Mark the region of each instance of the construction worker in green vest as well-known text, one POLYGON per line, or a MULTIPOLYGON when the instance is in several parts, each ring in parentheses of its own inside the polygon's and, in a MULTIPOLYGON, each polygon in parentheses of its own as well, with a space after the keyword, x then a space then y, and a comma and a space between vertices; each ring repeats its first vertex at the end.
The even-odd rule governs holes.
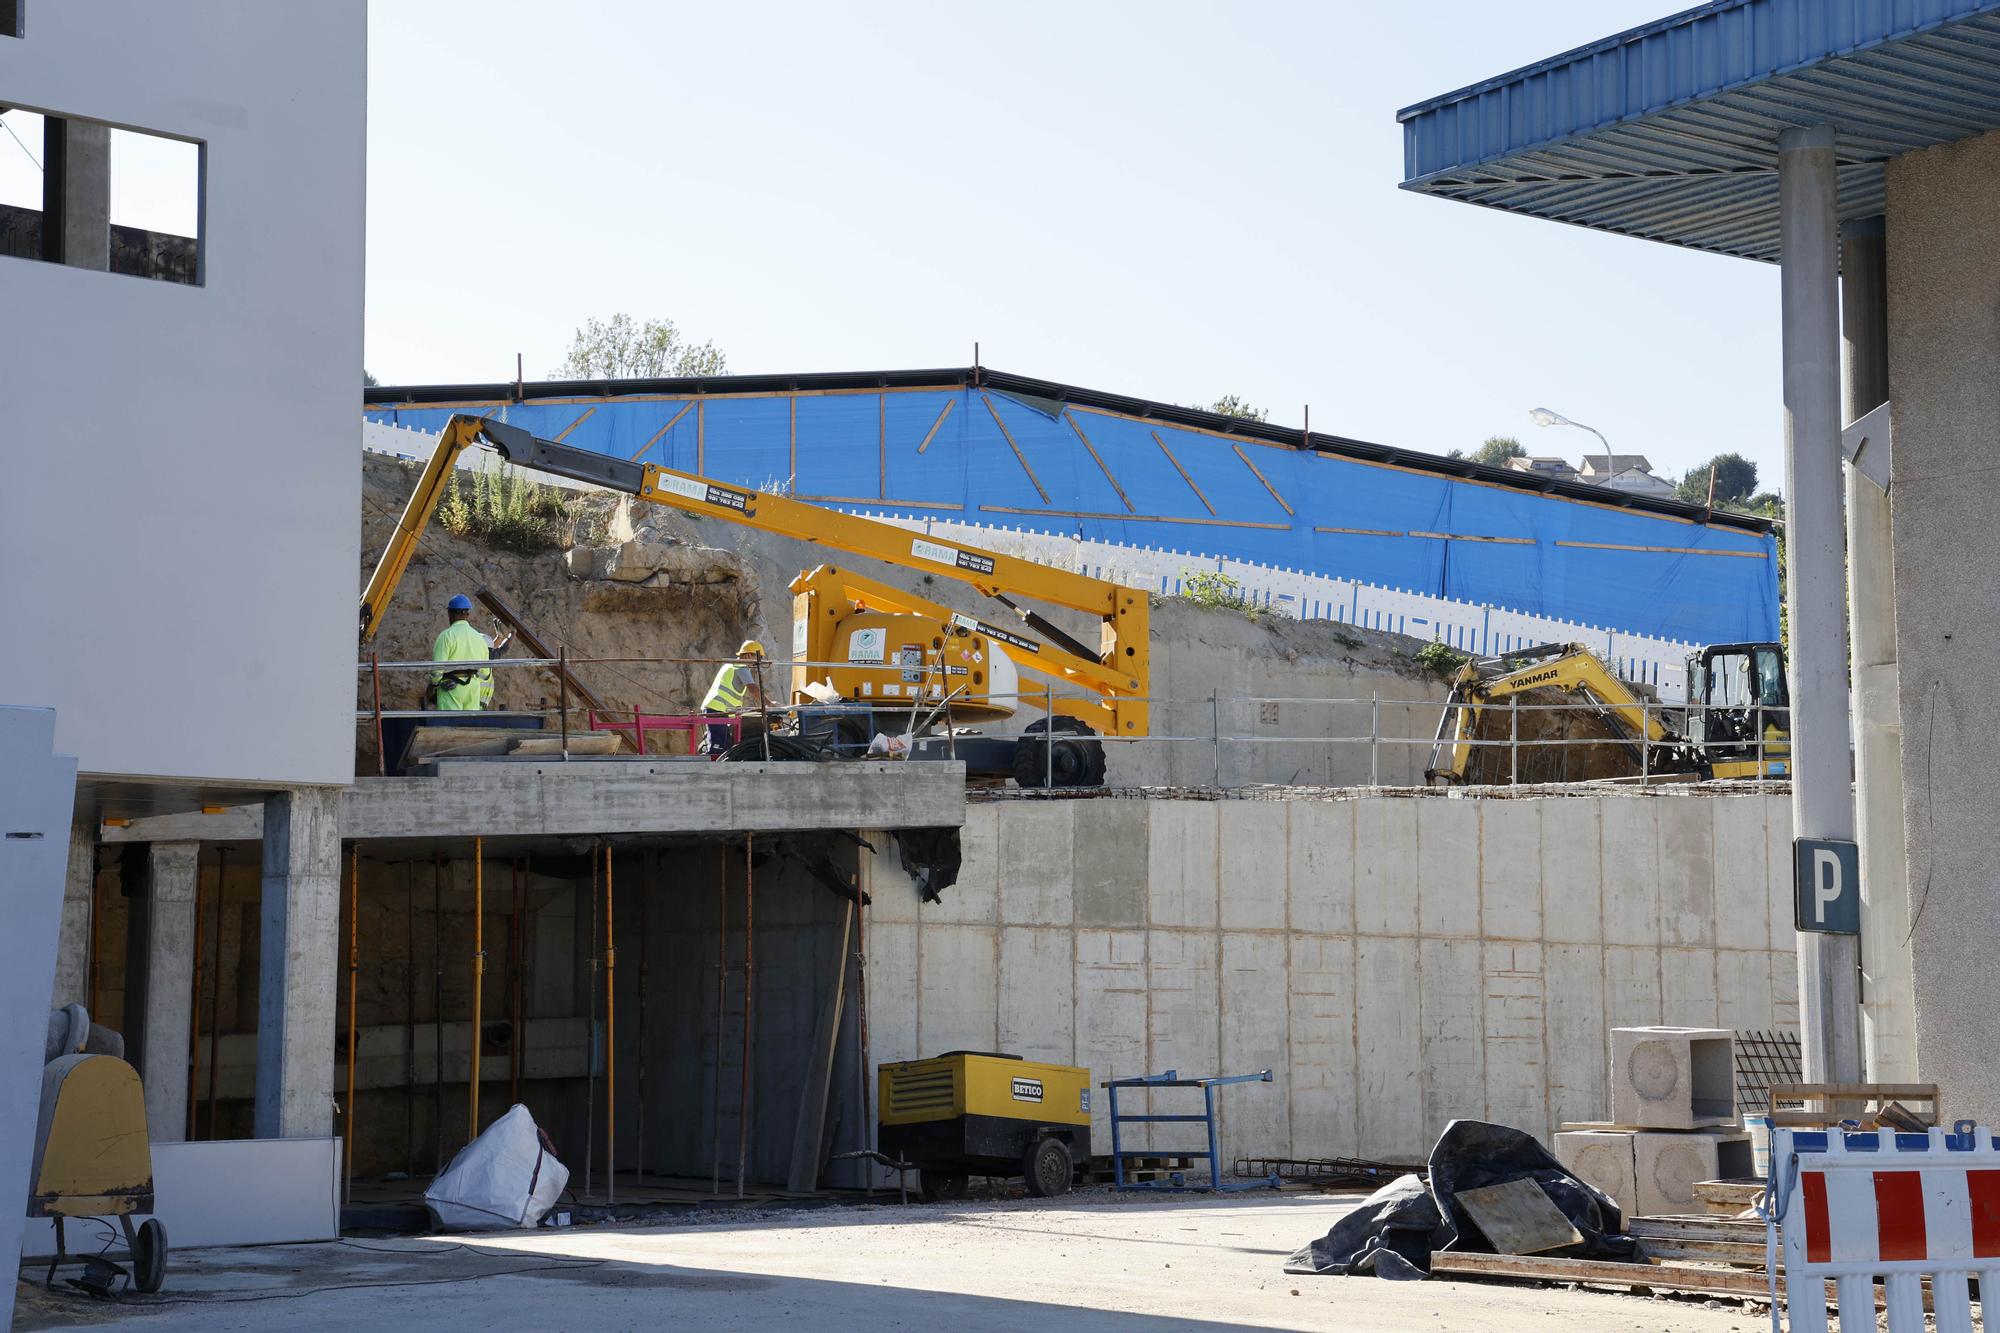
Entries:
MULTIPOLYGON (((763 707, 764 699, 756 678, 754 664, 761 662, 765 654, 764 646, 757 640, 745 640, 739 647, 736 661, 722 663, 701 703, 703 714, 709 718, 724 719, 742 713, 748 703, 763 707)), ((735 729, 729 721, 709 721, 703 751, 718 756, 735 742, 735 729)))
MULTIPOLYGON (((448 604, 449 623, 434 641, 432 661, 486 662, 491 658, 491 646, 485 636, 471 624, 472 601, 462 594, 452 596, 448 604)), ((468 670, 434 672, 430 678, 433 708, 450 711, 477 711, 488 707, 494 694, 491 669, 482 667, 468 670)))

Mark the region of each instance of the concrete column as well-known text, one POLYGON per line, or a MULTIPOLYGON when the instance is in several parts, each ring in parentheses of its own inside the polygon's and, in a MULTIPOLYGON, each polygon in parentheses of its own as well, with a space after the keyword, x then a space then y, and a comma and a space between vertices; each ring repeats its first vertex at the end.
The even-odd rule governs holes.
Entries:
POLYGON ((314 787, 273 794, 264 804, 260 976, 254 1131, 257 1138, 324 1137, 332 1135, 340 884, 339 789, 314 787))
MULTIPOLYGON (((1778 140, 1781 246, 1781 327, 1787 458, 1787 546, 1794 837, 1852 841, 1855 826, 1850 777, 1843 506, 1840 445, 1841 399, 1837 270, 1835 130, 1821 125, 1788 129, 1778 140)), ((1808 1081, 1860 1081, 1858 940, 1851 936, 1799 933, 1798 948, 1804 1079, 1808 1081)))
POLYGON ((148 850, 145 1000, 137 1025, 140 1029, 139 1054, 150 1138, 156 1142, 179 1142, 185 1139, 194 977, 192 972, 200 843, 192 842, 152 843, 148 850))
POLYGON ((49 116, 44 122, 43 259, 101 271, 109 269, 109 126, 49 116))
MULTIPOLYGON (((1917 1079, 1914 984, 1909 924, 1909 892, 1905 860, 1891 510, 1888 493, 1850 466, 1845 471, 1847 570, 1851 631, 1851 686, 1855 709, 1855 798, 1861 881, 1862 1032, 1867 1078, 1877 1082, 1912 1082, 1917 1079)), ((1880 216, 1842 225, 1842 321, 1847 421, 1851 423, 1889 398, 1885 226, 1880 216)))
POLYGON ((67 868, 63 894, 52 1008, 88 1003, 91 926, 98 855, 95 822, 80 820, 71 824, 67 868))

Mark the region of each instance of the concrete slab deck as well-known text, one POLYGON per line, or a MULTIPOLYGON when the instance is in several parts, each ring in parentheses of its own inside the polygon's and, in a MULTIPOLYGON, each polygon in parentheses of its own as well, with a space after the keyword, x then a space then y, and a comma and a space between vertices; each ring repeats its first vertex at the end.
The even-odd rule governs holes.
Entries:
POLYGON ((638 1328, 666 1321, 676 1328, 838 1328, 1004 1330, 1039 1327, 1131 1333, 1259 1328, 1526 1333, 1547 1330, 1748 1330, 1761 1316, 1734 1302, 1703 1304, 1531 1286, 1287 1276, 1285 1258, 1354 1206, 1359 1197, 1301 1193, 1224 1197, 1118 1195, 1091 1189, 1058 1201, 1007 1199, 966 1203, 709 1214, 703 1224, 507 1233, 496 1237, 389 1240, 177 1253, 160 1299, 133 1298, 116 1307, 51 1295, 25 1300, 14 1328, 119 1327, 142 1315, 147 1331, 265 1329, 275 1321, 329 1331, 421 1326, 434 1332, 501 1327, 638 1328))
MULTIPOLYGON (((874 828, 959 827, 965 820, 964 766, 954 762, 904 762, 692 764, 636 761, 624 764, 543 762, 497 764, 453 763, 432 777, 363 777, 341 792, 339 820, 342 839, 440 838, 805 831, 874 828)), ((160 815, 101 830, 105 842, 254 841, 262 837, 262 806, 247 804, 208 814, 160 815)))

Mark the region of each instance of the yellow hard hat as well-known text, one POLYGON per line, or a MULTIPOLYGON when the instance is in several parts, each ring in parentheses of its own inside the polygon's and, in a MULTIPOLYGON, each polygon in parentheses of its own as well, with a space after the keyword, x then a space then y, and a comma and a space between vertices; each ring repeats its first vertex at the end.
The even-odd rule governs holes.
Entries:
POLYGON ((738 656, 766 656, 764 645, 759 641, 753 639, 744 641, 738 649, 738 656))

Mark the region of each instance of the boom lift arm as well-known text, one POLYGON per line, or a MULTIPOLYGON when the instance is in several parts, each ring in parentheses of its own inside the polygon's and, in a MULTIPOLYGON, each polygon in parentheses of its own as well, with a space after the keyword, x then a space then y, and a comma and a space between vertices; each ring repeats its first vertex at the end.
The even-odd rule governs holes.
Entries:
MULTIPOLYGON (((871 595, 909 611, 940 617, 982 634, 1030 671, 1069 681, 1101 696, 1102 706, 1059 704, 1056 711, 1076 715, 1094 713, 1109 735, 1144 736, 1148 730, 1149 600, 1143 591, 995 552, 932 540, 904 528, 649 464, 638 464, 536 437, 522 428, 459 413, 450 418, 361 600, 362 640, 370 638, 463 449, 483 441, 515 465, 633 495, 637 498, 966 583, 1006 607, 1045 643, 871 582, 871 595), (1100 625, 1100 644, 1095 652, 1016 599, 1044 602, 1096 616, 1100 625)), ((865 582, 846 574, 848 585, 865 582)))

